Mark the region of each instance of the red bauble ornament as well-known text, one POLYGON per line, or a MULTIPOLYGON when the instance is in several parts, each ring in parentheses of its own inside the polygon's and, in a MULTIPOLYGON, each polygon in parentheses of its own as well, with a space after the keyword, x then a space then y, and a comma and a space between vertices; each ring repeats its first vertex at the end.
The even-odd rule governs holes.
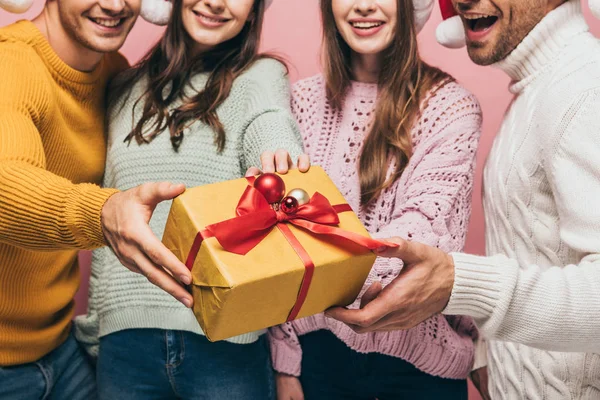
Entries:
POLYGON ((258 177, 255 181, 253 186, 261 193, 270 204, 277 203, 285 196, 285 184, 281 178, 277 174, 271 173, 264 173, 258 177))
POLYGON ((281 209, 284 213, 289 214, 293 213, 297 210, 299 206, 298 201, 296 198, 290 196, 286 196, 281 202, 281 209))

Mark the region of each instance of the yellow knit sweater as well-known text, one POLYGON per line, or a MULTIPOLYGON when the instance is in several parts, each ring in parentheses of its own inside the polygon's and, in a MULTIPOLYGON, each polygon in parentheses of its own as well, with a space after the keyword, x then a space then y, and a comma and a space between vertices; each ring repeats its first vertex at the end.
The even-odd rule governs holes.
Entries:
POLYGON ((105 245, 100 220, 101 207, 114 190, 103 190, 94 184, 101 181, 105 162, 104 104, 106 87, 109 79, 127 64, 119 54, 107 55, 94 71, 86 74, 72 69, 59 58, 39 30, 30 21, 21 21, 0 29, 0 366, 16 365, 38 360, 64 342, 70 329, 73 312, 73 298, 79 286, 79 271, 76 258, 78 249, 91 249, 105 245))

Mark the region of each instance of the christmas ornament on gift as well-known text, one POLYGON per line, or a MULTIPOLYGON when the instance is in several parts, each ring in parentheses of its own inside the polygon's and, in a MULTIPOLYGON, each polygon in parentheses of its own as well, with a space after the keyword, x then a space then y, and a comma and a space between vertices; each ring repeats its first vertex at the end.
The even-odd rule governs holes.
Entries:
POLYGON ((190 189, 174 200, 163 237, 163 243, 191 269, 193 278, 192 291, 195 301, 194 312, 206 336, 213 341, 225 339, 319 313, 333 306, 344 306, 353 302, 361 289, 375 260, 372 250, 385 244, 371 238, 333 183, 321 168, 313 166, 307 174, 294 170, 285 175, 264 174, 256 178, 239 179, 190 189))
POLYGON ((308 194, 305 190, 298 188, 291 190, 284 198, 285 188, 285 184, 279 175, 272 173, 266 173, 259 176, 254 182, 253 186, 264 196, 268 203, 273 205, 275 210, 280 209, 287 214, 291 214, 297 211, 297 208, 310 202, 310 198, 308 194))

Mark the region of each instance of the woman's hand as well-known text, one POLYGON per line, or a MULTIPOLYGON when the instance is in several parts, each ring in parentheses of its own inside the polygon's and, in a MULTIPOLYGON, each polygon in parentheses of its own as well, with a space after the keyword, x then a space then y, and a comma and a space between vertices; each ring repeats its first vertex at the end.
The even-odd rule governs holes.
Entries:
POLYGON ((261 172, 271 172, 269 173, 277 172, 281 174, 286 174, 291 169, 297 168, 302 172, 307 172, 310 167, 310 162, 308 154, 303 154, 299 156, 297 165, 294 164, 289 154, 286 150, 280 149, 274 153, 268 151, 261 154, 262 171, 256 167, 250 167, 246 173, 246 176, 255 176, 261 174, 261 172))

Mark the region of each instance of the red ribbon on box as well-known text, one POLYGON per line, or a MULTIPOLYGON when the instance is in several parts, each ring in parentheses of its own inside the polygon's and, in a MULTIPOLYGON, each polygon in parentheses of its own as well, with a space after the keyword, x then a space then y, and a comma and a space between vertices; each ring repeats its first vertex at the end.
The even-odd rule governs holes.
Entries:
MULTIPOLYGON (((292 321, 296 318, 306 298, 314 272, 315 265, 306 251, 286 224, 287 222, 316 234, 342 238, 370 250, 374 250, 384 246, 393 247, 393 244, 383 242, 335 227, 340 223, 338 213, 352 211, 351 207, 347 204, 343 204, 332 206, 326 197, 317 192, 312 197, 308 203, 299 207, 295 212, 289 214, 274 210, 261 193, 249 184, 244 192, 236 208, 237 217, 207 226, 204 230, 197 234, 187 259, 186 266, 191 270, 203 241, 214 236, 225 250, 240 255, 245 255, 262 241, 271 231, 274 227, 278 228, 294 249, 302 261, 305 267, 305 272, 296 302, 289 315, 287 321, 292 321)), ((249 178, 249 182, 253 183, 253 178, 249 178)))

